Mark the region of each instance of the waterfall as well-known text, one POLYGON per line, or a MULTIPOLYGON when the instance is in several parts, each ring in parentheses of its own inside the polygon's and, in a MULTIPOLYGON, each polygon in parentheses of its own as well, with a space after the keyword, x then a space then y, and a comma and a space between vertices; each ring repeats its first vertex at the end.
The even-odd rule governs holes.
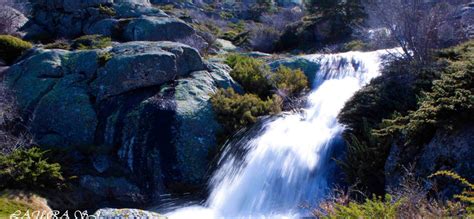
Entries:
POLYGON ((348 99, 365 84, 378 75, 381 62, 381 56, 389 52, 388 51, 354 52, 326 55, 309 55, 300 57, 321 65, 316 74, 312 92, 308 96, 307 107, 299 113, 286 113, 264 124, 260 133, 246 142, 245 147, 245 153, 241 159, 231 155, 229 149, 225 151, 219 168, 215 173, 210 182, 211 192, 204 207, 196 206, 181 209, 167 214, 171 218, 247 218, 264 217, 275 218, 300 217, 303 212, 301 206, 305 204, 312 205, 325 196, 331 188, 331 174, 334 164, 330 157, 334 142, 340 135, 343 128, 337 121, 337 115, 348 99))

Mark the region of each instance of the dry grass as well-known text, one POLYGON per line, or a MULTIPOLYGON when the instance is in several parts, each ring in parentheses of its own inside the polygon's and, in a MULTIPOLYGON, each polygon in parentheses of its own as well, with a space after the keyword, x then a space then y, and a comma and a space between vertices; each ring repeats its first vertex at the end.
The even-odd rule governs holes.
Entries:
POLYGON ((23 121, 18 110, 16 106, 14 97, 6 86, 0 80, 0 154, 8 154, 17 149, 22 148, 30 147, 33 143, 32 136, 28 133, 23 121))
POLYGON ((39 211, 45 215, 47 214, 51 215, 52 211, 48 205, 47 200, 35 194, 14 190, 8 190, 0 193, 0 218, 9 218, 12 213, 20 217, 27 217, 27 215, 31 218, 42 218, 37 215, 32 213, 35 211, 39 211), (25 215, 28 210, 29 214, 25 215))
POLYGON ((407 174, 402 180, 399 187, 395 188, 389 189, 385 198, 375 197, 371 199, 359 191, 355 190, 351 187, 345 190, 341 189, 336 189, 329 198, 320 203, 318 207, 312 209, 313 217, 318 218, 364 218, 368 215, 383 215, 387 218, 466 218, 473 217, 467 208, 467 205, 456 200, 448 201, 442 201, 438 198, 433 196, 432 191, 427 190, 423 185, 423 181, 417 178, 412 174, 407 174))

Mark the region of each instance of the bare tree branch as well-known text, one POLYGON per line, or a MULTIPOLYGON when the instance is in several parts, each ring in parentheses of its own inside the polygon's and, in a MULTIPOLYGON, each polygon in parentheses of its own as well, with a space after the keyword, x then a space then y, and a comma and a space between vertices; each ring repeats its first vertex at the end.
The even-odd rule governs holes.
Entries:
POLYGON ((387 0, 381 1, 375 0, 366 5, 367 11, 369 15, 369 24, 371 27, 384 28, 388 31, 389 38, 402 49, 403 55, 407 60, 420 65, 424 65, 430 61, 433 51, 441 47, 440 32, 441 26, 447 23, 453 12, 453 7, 446 2, 443 2, 432 5, 428 4, 421 0, 387 0))

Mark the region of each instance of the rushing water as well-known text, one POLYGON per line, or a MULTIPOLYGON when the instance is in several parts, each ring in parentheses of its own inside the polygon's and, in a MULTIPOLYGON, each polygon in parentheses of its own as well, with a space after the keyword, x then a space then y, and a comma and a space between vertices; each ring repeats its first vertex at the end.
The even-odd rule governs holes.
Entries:
POLYGON ((378 75, 382 56, 387 51, 376 51, 372 52, 352 52, 328 55, 311 55, 301 57, 320 64, 311 94, 308 97, 307 106, 301 113, 285 114, 262 125, 262 132, 245 143, 245 154, 241 157, 232 156, 229 150, 225 151, 221 164, 211 180, 211 193, 204 206, 193 206, 180 209, 167 214, 170 218, 253 218, 257 217, 286 218, 300 217, 305 214, 301 206, 305 204, 314 204, 327 193, 331 186, 331 180, 329 176, 334 166, 330 156, 334 140, 339 136, 343 128, 337 121, 336 117, 346 101, 358 90, 372 79, 378 75))

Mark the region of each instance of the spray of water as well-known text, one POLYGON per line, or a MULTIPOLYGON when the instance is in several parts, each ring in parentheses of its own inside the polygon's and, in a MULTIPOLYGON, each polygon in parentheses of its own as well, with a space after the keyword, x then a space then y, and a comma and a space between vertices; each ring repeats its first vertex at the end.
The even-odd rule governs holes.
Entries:
POLYGON ((340 135, 343 128, 337 121, 336 117, 346 101, 359 89, 379 74, 380 58, 386 51, 365 52, 355 52, 327 55, 311 55, 301 57, 320 64, 316 77, 313 91, 308 97, 308 105, 301 113, 284 115, 263 125, 263 131, 245 144, 246 152, 241 161, 232 156, 226 156, 221 165, 214 175, 210 183, 212 190, 205 206, 196 206, 180 209, 167 215, 172 218, 281 218, 301 217, 301 204, 308 203, 315 203, 326 194, 331 187, 331 180, 328 176, 332 170, 330 153, 333 140, 340 135))

